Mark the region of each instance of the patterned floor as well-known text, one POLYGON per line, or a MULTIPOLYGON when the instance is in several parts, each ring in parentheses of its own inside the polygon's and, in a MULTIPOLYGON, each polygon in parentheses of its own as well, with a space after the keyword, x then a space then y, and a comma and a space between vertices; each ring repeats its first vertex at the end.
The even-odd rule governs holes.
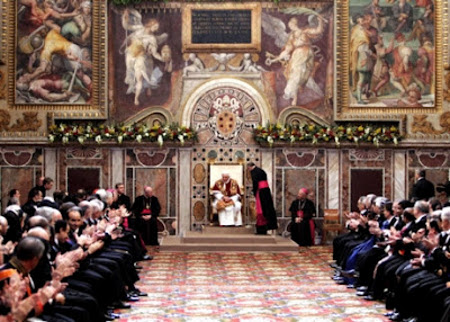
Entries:
POLYGON ((150 295, 131 305, 133 309, 121 311, 120 321, 246 321, 310 321, 369 322, 388 321, 384 316, 384 304, 377 302, 368 302, 356 296, 354 290, 349 290, 344 286, 337 285, 330 279, 332 271, 328 264, 331 260, 331 249, 327 247, 313 247, 303 249, 299 254, 293 253, 188 253, 166 252, 156 254, 154 260, 141 263, 144 267, 138 287, 150 295))

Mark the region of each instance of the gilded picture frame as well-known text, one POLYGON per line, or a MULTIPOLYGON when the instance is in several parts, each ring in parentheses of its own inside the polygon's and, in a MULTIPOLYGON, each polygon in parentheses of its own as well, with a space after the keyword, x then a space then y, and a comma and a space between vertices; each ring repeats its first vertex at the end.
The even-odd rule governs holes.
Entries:
MULTIPOLYGON (((253 2, 247 3, 221 3, 220 6, 211 3, 207 4, 200 3, 194 4, 187 4, 182 6, 182 49, 183 53, 190 52, 250 52, 259 52, 261 49, 261 3, 253 2), (250 21, 248 28, 250 26, 249 34, 250 42, 244 42, 217 43, 206 41, 203 43, 193 41, 194 32, 193 31, 193 14, 200 11, 204 13, 211 12, 219 12, 226 13, 227 11, 240 12, 249 11, 250 21)), ((222 22, 225 27, 233 28, 239 20, 232 23, 222 22)), ((212 19, 221 19, 219 18, 208 17, 212 19)), ((204 32, 206 28, 201 28, 204 32)), ((211 21, 205 23, 207 24, 211 21)))
POLYGON ((18 1, 8 1, 4 6, 3 37, 7 39, 8 91, 7 97, 8 107, 12 111, 47 111, 50 124, 53 119, 106 119, 108 114, 106 93, 107 85, 106 62, 106 0, 100 1, 86 1, 81 3, 79 8, 55 8, 56 4, 53 2, 38 4, 32 1, 22 3, 18 1), (43 13, 41 18, 30 9, 34 4, 43 13))
POLYGON ((418 30, 424 19, 425 7, 418 7, 419 1, 403 2, 412 7, 409 22, 403 24, 394 18, 394 7, 401 1, 380 0, 342 0, 337 3, 337 39, 336 64, 338 68, 336 72, 336 81, 338 92, 335 109, 335 120, 369 119, 378 120, 398 120, 402 115, 438 113, 442 110, 443 54, 446 50, 443 41, 444 33, 443 28, 449 20, 443 17, 443 4, 441 0, 434 1, 430 0, 421 1, 432 5, 433 18, 433 29, 422 27, 422 34, 418 30), (380 60, 383 72, 374 76, 380 60), (422 55, 428 63, 428 69, 423 68, 422 55), (433 72, 425 77, 419 73, 424 70, 433 72), (403 59, 407 56, 404 66, 400 67, 399 62, 403 59), (374 7, 379 6, 379 15, 374 14, 374 7), (362 30, 366 31, 366 36, 362 36, 362 30))

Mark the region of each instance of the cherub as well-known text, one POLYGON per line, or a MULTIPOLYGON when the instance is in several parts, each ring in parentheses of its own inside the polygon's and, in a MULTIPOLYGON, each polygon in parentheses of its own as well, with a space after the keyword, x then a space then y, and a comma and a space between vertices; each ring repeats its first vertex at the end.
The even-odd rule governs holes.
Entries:
POLYGON ((205 67, 203 61, 194 53, 190 53, 188 59, 186 62, 186 66, 183 69, 183 76, 185 76, 189 74, 187 73, 193 72, 197 72, 205 70, 205 67), (190 64, 188 63, 191 62, 190 64))
POLYGON ((239 72, 250 73, 254 73, 259 72, 266 71, 263 67, 256 64, 257 63, 252 60, 252 57, 250 53, 245 53, 238 67, 236 67, 229 65, 230 70, 239 72))

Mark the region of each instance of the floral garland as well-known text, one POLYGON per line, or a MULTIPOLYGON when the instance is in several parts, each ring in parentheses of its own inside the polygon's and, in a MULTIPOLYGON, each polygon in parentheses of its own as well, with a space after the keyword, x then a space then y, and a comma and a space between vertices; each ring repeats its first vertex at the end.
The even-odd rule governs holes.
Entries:
MULTIPOLYGON (((163 2, 165 3, 170 2, 170 0, 108 0, 110 1, 116 5, 122 5, 137 4, 143 2, 163 2)), ((200 2, 203 0, 184 0, 186 2, 200 2)), ((276 4, 277 4, 283 0, 270 0, 276 4)), ((211 0, 214 2, 223 2, 228 0, 211 0)), ((237 2, 242 2, 242 0, 233 0, 237 2)), ((184 1, 182 0, 173 0, 172 1, 178 1, 176 2, 184 1)))
POLYGON ((327 126, 311 125, 292 126, 288 125, 284 126, 277 124, 269 124, 264 127, 260 126, 254 129, 254 137, 257 142, 264 143, 268 143, 271 147, 274 142, 288 142, 292 144, 296 142, 311 142, 314 144, 324 142, 334 142, 338 147, 342 142, 361 143, 372 143, 378 146, 381 143, 391 143, 398 144, 402 137, 398 128, 394 126, 361 125, 357 126, 353 125, 344 126, 344 125, 325 127, 327 126))
POLYGON ((193 129, 175 124, 163 126, 158 125, 150 127, 144 124, 135 124, 127 126, 123 125, 107 125, 103 124, 99 125, 87 124, 88 125, 65 124, 62 123, 57 125, 53 125, 49 127, 49 132, 48 139, 50 143, 59 142, 65 143, 74 142, 82 144, 89 142, 95 142, 99 144, 103 142, 114 142, 121 143, 125 141, 133 141, 138 143, 147 142, 157 142, 160 147, 167 141, 180 143, 182 145, 187 141, 196 141, 197 137, 196 133, 193 129))

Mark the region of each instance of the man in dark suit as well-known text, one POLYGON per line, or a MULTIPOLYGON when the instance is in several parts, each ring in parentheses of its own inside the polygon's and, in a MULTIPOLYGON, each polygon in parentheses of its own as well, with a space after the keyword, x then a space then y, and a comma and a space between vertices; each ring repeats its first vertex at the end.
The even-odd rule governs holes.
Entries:
POLYGON ((141 234, 145 244, 155 246, 159 246, 158 238, 157 223, 157 218, 161 210, 161 207, 157 198, 153 194, 153 189, 149 186, 144 187, 144 194, 136 198, 134 202, 132 207, 132 211, 136 217, 136 228, 141 234))
POLYGON ((418 200, 427 200, 435 196, 435 189, 433 183, 426 179, 426 174, 425 170, 421 169, 423 170, 416 170, 415 173, 416 182, 413 186, 412 197, 412 201, 414 202, 418 200))
POLYGON ((125 194, 125 187, 123 183, 117 183, 115 186, 118 197, 116 202, 117 206, 116 208, 117 208, 122 205, 124 205, 128 211, 131 209, 131 202, 130 198, 126 195, 125 194))

